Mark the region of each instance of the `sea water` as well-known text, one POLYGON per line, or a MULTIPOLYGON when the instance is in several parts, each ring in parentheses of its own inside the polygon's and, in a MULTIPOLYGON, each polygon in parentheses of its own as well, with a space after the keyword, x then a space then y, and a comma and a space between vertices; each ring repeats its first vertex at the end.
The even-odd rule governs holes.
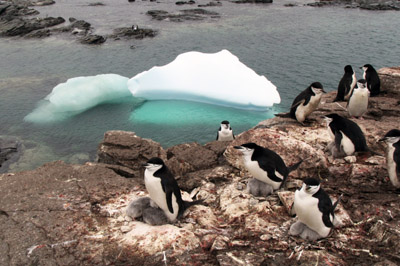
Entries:
POLYGON ((345 65, 352 64, 359 79, 363 72, 357 67, 369 63, 378 68, 399 65, 398 54, 400 46, 398 31, 400 27, 399 13, 394 11, 370 11, 337 7, 316 8, 303 6, 303 1, 294 7, 284 7, 289 1, 276 2, 270 5, 236 4, 222 1, 222 7, 206 8, 221 14, 221 18, 179 23, 152 20, 145 12, 152 9, 174 10, 192 8, 192 6, 178 7, 172 2, 157 2, 139 1, 131 3, 124 0, 102 1, 106 6, 88 7, 85 1, 62 0, 51 6, 36 8, 42 13, 38 16, 62 16, 67 19, 73 17, 90 22, 98 34, 107 34, 117 27, 127 27, 134 24, 158 30, 159 34, 155 38, 127 41, 109 41, 99 46, 88 46, 80 44, 71 36, 58 36, 40 40, 18 39, 0 39, 0 136, 17 136, 24 145, 24 154, 19 163, 10 166, 12 171, 32 169, 48 161, 61 160, 73 163, 81 163, 88 160, 95 160, 97 147, 107 130, 129 130, 144 138, 151 138, 166 147, 181 143, 195 141, 202 143, 214 140, 221 120, 229 120, 236 135, 271 117, 277 112, 287 111, 295 96, 314 81, 320 81, 328 92, 336 89, 345 65), (258 74, 266 76, 278 89, 282 102, 264 111, 251 111, 183 101, 139 101, 135 100, 117 101, 100 105, 62 121, 40 124, 27 122, 23 120, 53 88, 71 78, 113 73, 130 78, 153 67, 167 64, 183 52, 194 51, 214 53, 226 48, 258 74))

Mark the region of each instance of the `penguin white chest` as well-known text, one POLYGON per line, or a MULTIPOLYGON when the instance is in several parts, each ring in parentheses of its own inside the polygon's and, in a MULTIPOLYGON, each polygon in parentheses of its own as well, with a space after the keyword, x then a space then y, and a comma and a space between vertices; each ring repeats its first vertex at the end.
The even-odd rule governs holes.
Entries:
POLYGON ((366 89, 362 90, 358 89, 355 89, 352 96, 350 97, 348 105, 348 111, 351 116, 353 116, 357 117, 361 116, 367 111, 368 103, 368 92, 366 89))
MULTIPOLYGON (((244 163, 246 167, 246 168, 253 177, 263 182, 272 186, 274 190, 278 189, 280 187, 281 183, 282 182, 276 182, 272 180, 268 177, 268 173, 261 168, 260 167, 257 161, 252 161, 251 158, 245 157, 244 158, 244 163)), ((275 170, 275 175, 282 179, 283 179, 283 176, 276 171, 275 170)))
POLYGON ((302 123, 313 111, 317 109, 321 99, 322 94, 318 94, 314 96, 311 96, 310 100, 307 105, 301 104, 296 108, 295 117, 296 115, 296 120, 302 123))
POLYGON ((228 141, 233 140, 233 134, 231 129, 227 129, 223 128, 219 131, 218 132, 218 136, 219 134, 218 140, 223 141, 228 141))
POLYGON ((176 218, 178 214, 179 208, 176 198, 174 194, 172 194, 172 200, 173 214, 169 211, 167 203, 166 194, 162 189, 161 178, 156 177, 151 173, 149 173, 146 169, 145 174, 145 185, 150 197, 158 206, 158 207, 162 209, 170 221, 174 221, 176 218))
POLYGON ((330 233, 330 228, 325 226, 322 219, 323 214, 318 207, 318 199, 309 194, 306 193, 301 190, 297 190, 295 193, 294 205, 295 211, 297 215, 299 220, 313 230, 323 237, 325 237, 330 233))
POLYGON ((397 175, 396 168, 396 164, 394 161, 394 157, 393 157, 395 149, 393 146, 393 144, 388 144, 387 151, 387 165, 389 177, 392 184, 396 187, 400 187, 400 183, 397 175))
POLYGON ((345 154, 348 156, 353 155, 355 151, 355 146, 351 140, 341 131, 339 132, 342 134, 342 138, 341 141, 340 146, 345 154))

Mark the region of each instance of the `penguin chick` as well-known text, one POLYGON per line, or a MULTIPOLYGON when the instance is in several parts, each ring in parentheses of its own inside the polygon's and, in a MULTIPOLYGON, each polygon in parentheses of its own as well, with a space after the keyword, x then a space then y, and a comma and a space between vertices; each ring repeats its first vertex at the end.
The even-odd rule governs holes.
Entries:
POLYGON ((160 225, 167 224, 169 221, 168 217, 165 214, 163 210, 157 207, 149 207, 143 210, 143 221, 148 224, 153 225, 160 225))
POLYGON ((329 149, 334 158, 343 157, 352 155, 356 152, 365 152, 369 151, 364 134, 358 125, 354 122, 337 114, 333 113, 325 116, 325 119, 327 123, 327 127, 329 134, 333 140, 328 146, 328 150, 329 149))
POLYGON ((136 219, 142 216, 143 216, 143 210, 150 207, 150 203, 151 199, 148 197, 141 197, 130 202, 126 210, 126 215, 134 219, 136 219))
POLYGON ((346 65, 344 68, 344 73, 340 81, 339 81, 337 93, 336 97, 333 102, 339 101, 343 101, 348 100, 355 86, 357 81, 355 73, 352 68, 351 65, 346 65))
POLYGON ((386 161, 387 165, 388 174, 391 182, 396 188, 400 188, 400 179, 399 181, 400 173, 400 130, 394 129, 393 129, 388 132, 387 133, 380 141, 384 141, 387 145, 386 161))
POLYGON ((190 202, 184 201, 181 196, 181 192, 177 182, 161 158, 155 157, 147 161, 145 165, 144 179, 146 188, 151 198, 164 213, 170 222, 174 222, 178 218, 180 218, 186 209, 195 204, 199 204, 203 201, 201 200, 190 202))
MULTIPOLYGON (((240 146, 235 146, 233 147, 243 153, 243 158, 244 164, 246 168, 252 176, 262 182, 271 187, 271 189, 263 188, 261 190, 268 191, 272 191, 281 188, 284 184, 290 172, 298 168, 302 161, 299 162, 289 167, 287 167, 281 157, 273 151, 267 148, 262 147, 254 143, 247 143, 240 146)), ((254 193, 258 196, 257 190, 253 188, 252 195, 254 193)), ((249 189, 252 189, 252 185, 256 185, 256 183, 250 184, 249 189)))
POLYGON ((364 70, 363 77, 366 81, 368 86, 367 86, 370 92, 370 96, 373 97, 379 95, 380 91, 380 80, 379 76, 377 72, 372 65, 368 64, 366 64, 363 66, 359 68, 364 70))
POLYGON ((294 100, 291 107, 290 112, 290 117, 294 119, 303 124, 306 119, 313 111, 317 109, 319 104, 321 100, 322 93, 325 93, 322 84, 318 82, 314 82, 298 95, 294 100))
POLYGON ((223 120, 225 121, 222 121, 219 129, 217 133, 217 137, 216 140, 221 141, 230 141, 234 139, 235 139, 232 129, 230 126, 230 125, 229 121, 223 120))
POLYGON ((347 105, 347 109, 350 116, 357 117, 362 117, 362 115, 366 113, 368 106, 369 91, 367 87, 367 84, 365 79, 361 79, 357 81, 357 85, 353 90, 349 98, 347 105))
POLYGON ((251 194, 257 197, 261 197, 269 195, 273 193, 273 187, 268 184, 261 181, 255 178, 251 178, 248 182, 247 187, 247 191, 251 194))
POLYGON ((301 189, 295 192, 294 202, 291 210, 292 214, 296 214, 298 217, 298 222, 293 224, 289 230, 289 234, 294 235, 300 235, 302 238, 314 241, 318 239, 327 237, 333 228, 334 214, 334 210, 338 204, 339 200, 333 205, 331 200, 327 193, 322 189, 319 180, 312 178, 306 178, 303 183, 301 189))

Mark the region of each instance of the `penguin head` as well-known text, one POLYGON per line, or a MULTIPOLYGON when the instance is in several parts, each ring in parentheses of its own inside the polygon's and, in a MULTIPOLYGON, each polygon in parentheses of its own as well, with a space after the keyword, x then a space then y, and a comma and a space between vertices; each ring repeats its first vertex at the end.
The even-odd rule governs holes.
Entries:
POLYGON ((369 70, 373 70, 374 68, 373 69, 372 65, 368 64, 363 65, 365 66, 360 67, 361 70, 362 68, 365 72, 369 70))
POLYGON ((221 128, 229 129, 230 128, 230 124, 229 121, 225 120, 221 122, 221 128))
POLYGON ((351 66, 352 65, 346 65, 344 68, 345 73, 349 73, 353 74, 354 72, 351 66))
POLYGON ((333 121, 336 119, 338 119, 340 116, 339 115, 335 113, 333 113, 323 116, 324 119, 327 125, 328 125, 333 121))
POLYGON ((313 195, 318 192, 320 188, 320 184, 319 180, 318 180, 314 178, 306 178, 303 182, 303 184, 301 190, 308 194, 313 195))
POLYGON ((165 167, 163 160, 157 157, 154 157, 150 159, 143 165, 146 169, 146 171, 148 171, 152 173, 156 173, 155 172, 163 167, 165 167))
POLYGON ((359 79, 357 82, 357 87, 363 89, 367 89, 367 81, 364 79, 359 79))
POLYGON ((385 141, 387 143, 393 144, 398 142, 399 140, 400 142, 400 130, 394 129, 393 129, 386 133, 384 137, 379 140, 381 141, 385 141))
POLYGON ((319 82, 315 82, 311 84, 310 87, 313 92, 317 95, 320 94, 325 93, 325 92, 321 83, 319 82))
POLYGON ((256 145, 258 144, 252 143, 245 143, 247 144, 243 144, 240 146, 234 146, 234 148, 242 152, 244 156, 251 156, 254 152, 254 151, 260 147, 260 146, 256 145))

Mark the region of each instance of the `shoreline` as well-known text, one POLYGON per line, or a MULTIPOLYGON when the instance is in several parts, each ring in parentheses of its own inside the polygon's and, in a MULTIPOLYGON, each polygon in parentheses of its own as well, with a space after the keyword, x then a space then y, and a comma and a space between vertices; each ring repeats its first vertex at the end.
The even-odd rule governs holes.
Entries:
MULTIPOLYGON (((99 160, 81 165, 57 161, 48 163, 34 170, 0 175, 1 228, 4 233, 3 241, 8 248, 2 250, 4 256, 0 256, 0 264, 8 265, 38 263, 124 265, 139 263, 146 265, 163 265, 164 255, 170 265, 221 265, 234 264, 240 261, 248 265, 289 264, 313 264, 322 258, 333 265, 372 264, 398 264, 400 253, 392 249, 400 244, 400 233, 397 229, 400 218, 399 195, 388 179, 384 157, 370 154, 355 156, 355 160, 335 159, 325 153, 324 149, 330 139, 321 116, 333 112, 346 115, 345 111, 333 102, 335 91, 323 96, 322 104, 309 118, 314 121, 307 127, 302 126, 292 119, 277 117, 263 121, 253 128, 239 135, 231 142, 212 142, 202 145, 195 143, 187 143, 164 149, 156 142, 138 137, 133 132, 119 131, 108 131, 98 149, 99 160), (180 220, 172 225, 149 226, 139 221, 133 221, 125 215, 125 209, 131 200, 148 195, 144 187, 142 163, 154 156, 163 158, 186 196, 193 193, 206 202, 205 206, 199 205, 191 207, 180 220), (329 237, 311 243, 288 235, 289 226, 297 220, 288 214, 294 192, 307 176, 321 179, 323 188, 333 199, 343 194, 336 215, 340 222, 329 237), (247 142, 255 142, 276 151, 288 165, 306 158, 297 170, 290 174, 286 187, 267 197, 254 197, 245 190, 250 175, 243 169, 241 157, 233 147, 247 142)), ((377 141, 390 129, 399 127, 400 105, 400 67, 379 69, 383 90, 387 93, 371 99, 368 112, 363 119, 354 119, 364 131, 369 148, 384 154, 385 146, 377 141)))

